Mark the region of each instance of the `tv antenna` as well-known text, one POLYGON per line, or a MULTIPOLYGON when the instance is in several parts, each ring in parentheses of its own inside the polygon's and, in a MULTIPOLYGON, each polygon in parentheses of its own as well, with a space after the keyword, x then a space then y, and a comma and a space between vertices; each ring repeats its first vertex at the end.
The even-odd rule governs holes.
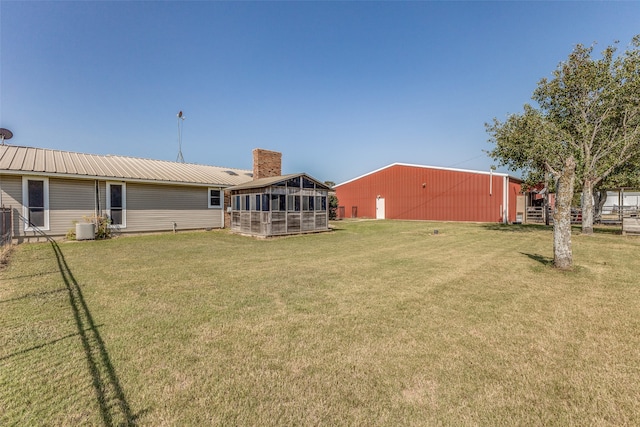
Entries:
POLYGON ((185 119, 185 115, 184 117, 182 110, 177 115, 178 137, 178 141, 179 149, 176 161, 181 163, 185 163, 183 156, 181 148, 182 132, 182 124, 185 119))
POLYGON ((4 128, 0 128, 0 145, 5 145, 5 140, 8 140, 12 138, 13 137, 13 133, 9 130, 4 128))

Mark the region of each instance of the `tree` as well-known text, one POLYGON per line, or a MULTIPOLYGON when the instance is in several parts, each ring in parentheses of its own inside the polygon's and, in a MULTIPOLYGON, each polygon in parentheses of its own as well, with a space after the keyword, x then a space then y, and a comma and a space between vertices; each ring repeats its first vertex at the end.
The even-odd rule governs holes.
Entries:
POLYGON ((638 154, 640 145, 640 34, 633 39, 630 49, 616 57, 616 46, 608 46, 599 59, 592 58, 593 48, 577 45, 566 61, 560 64, 550 80, 543 78, 532 96, 546 117, 571 136, 572 150, 577 162, 577 176, 581 184, 583 197, 582 230, 583 234, 592 234, 594 218, 594 192, 604 180, 638 154))
POLYGON ((571 147, 570 135, 539 111, 529 105, 525 105, 523 114, 510 116, 504 123, 494 118, 493 123, 486 126, 491 136, 490 140, 496 145, 489 155, 512 170, 522 170, 526 183, 541 182, 545 173, 549 173, 555 180, 556 198, 556 205, 554 213, 554 265, 561 269, 569 269, 573 265, 571 242, 571 201, 573 196, 576 172, 576 160, 571 147))
MULTIPOLYGON (((329 206, 329 220, 333 220, 337 219, 338 199, 334 192, 329 194, 328 198, 329 206)), ((323 183, 332 189, 336 185, 335 182, 331 181, 326 181, 323 183)))
POLYGON ((593 191, 606 178, 639 154, 640 146, 640 34, 633 39, 630 49, 616 57, 616 47, 610 46, 603 51, 600 59, 592 58, 593 47, 576 46, 566 61, 559 64, 551 79, 541 78, 532 98, 539 106, 524 105, 524 113, 511 116, 503 123, 496 119, 486 127, 496 147, 488 154, 513 170, 521 170, 524 174, 526 182, 541 182, 547 172, 556 180, 556 209, 554 213, 554 265, 559 268, 570 268, 572 264, 570 219, 571 205, 576 179, 583 187, 583 233, 593 233, 593 191))

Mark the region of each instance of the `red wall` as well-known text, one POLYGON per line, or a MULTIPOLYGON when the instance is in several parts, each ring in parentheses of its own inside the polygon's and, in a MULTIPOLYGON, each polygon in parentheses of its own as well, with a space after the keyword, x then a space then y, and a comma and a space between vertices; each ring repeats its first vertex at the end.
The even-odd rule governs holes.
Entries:
MULTIPOLYGON (((357 205, 357 216, 363 218, 376 218, 376 200, 378 196, 385 198, 385 218, 392 219, 490 222, 502 222, 502 212, 504 184, 504 177, 500 176, 457 170, 448 170, 406 165, 394 165, 335 187, 340 207, 344 205, 346 218, 352 217, 352 208, 357 205), (491 178, 493 183, 490 196, 490 182, 491 178)), ((510 179, 508 189, 509 221, 515 221, 516 197, 520 190, 520 183, 516 180, 510 179)))

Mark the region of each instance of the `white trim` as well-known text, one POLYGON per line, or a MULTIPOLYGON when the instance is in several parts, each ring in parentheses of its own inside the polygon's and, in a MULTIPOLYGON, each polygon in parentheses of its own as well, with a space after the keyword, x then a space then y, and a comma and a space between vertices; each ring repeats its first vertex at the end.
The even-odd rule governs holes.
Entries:
MULTIPOLYGON (((401 166, 428 169, 442 170, 456 172, 476 174, 487 175, 499 176, 506 177, 510 177, 508 174, 491 171, 487 172, 487 171, 470 170, 454 168, 431 166, 413 164, 405 163, 396 163, 391 164, 367 173, 354 178, 336 185, 333 187, 335 188, 360 179, 367 176, 371 175, 386 169, 396 166, 401 166)), ((517 179, 519 178, 511 177, 517 179)))
MULTIPOLYGON (((15 175, 37 177, 62 178, 85 180, 95 180, 116 182, 116 177, 110 176, 84 175, 65 173, 40 172, 7 170, 2 170, 2 175, 15 175)), ((165 185, 190 186, 209 187, 213 184, 224 188, 235 186, 241 184, 224 184, 208 182, 196 182, 160 180, 156 180, 135 178, 122 178, 129 182, 150 184, 165 185)), ((248 182, 252 181, 250 177, 247 181, 248 182)))
POLYGON ((225 213, 224 206, 224 189, 217 187, 209 187, 207 191, 207 201, 208 209, 219 209, 221 217, 221 228, 224 228, 225 216, 224 218, 225 213), (211 190, 219 191, 220 195, 220 205, 211 205, 211 190))
POLYGON ((110 189, 111 185, 122 185, 122 224, 110 224, 109 227, 118 229, 122 228, 126 228, 126 182, 116 181, 106 181, 106 210, 110 218, 111 216, 111 204, 110 189))
MULTIPOLYGON (((22 176, 22 195, 23 217, 29 219, 28 187, 28 180, 39 181, 43 181, 44 213, 44 225, 37 228, 44 231, 48 231, 50 226, 49 221, 49 177, 35 176, 22 176)), ((29 226, 28 222, 25 221, 24 227, 24 231, 35 231, 36 228, 29 226)))

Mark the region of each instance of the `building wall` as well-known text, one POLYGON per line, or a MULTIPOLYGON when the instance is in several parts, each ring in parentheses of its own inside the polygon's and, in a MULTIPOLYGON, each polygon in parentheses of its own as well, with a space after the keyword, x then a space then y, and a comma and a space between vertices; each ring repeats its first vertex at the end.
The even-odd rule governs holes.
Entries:
POLYGON ((0 175, 0 204, 5 207, 10 207, 12 211, 13 222, 12 227, 12 232, 13 236, 18 236, 23 228, 18 220, 18 214, 22 214, 22 177, 13 175, 0 175))
MULTIPOLYGON (((517 209, 517 203, 518 195, 522 195, 522 186, 520 182, 509 179, 508 184, 508 221, 512 222, 516 221, 517 209)), ((524 218, 524 209, 522 209, 522 218, 524 218)))
POLYGON ((75 224, 78 222, 83 222, 95 215, 96 210, 95 195, 95 181, 91 180, 77 180, 49 178, 49 230, 47 234, 54 236, 66 235, 68 231, 75 230, 75 224))
MULTIPOLYGON (((380 197, 385 199, 385 219, 492 222, 501 222, 503 218, 505 185, 503 176, 405 165, 394 165, 339 186, 335 188, 340 206, 345 206, 345 217, 349 218, 357 209, 357 217, 368 218, 376 218, 376 199, 380 197)), ((515 220, 516 204, 516 195, 520 190, 520 184, 514 181, 508 183, 508 213, 509 221, 515 220)))
POLYGON ((220 228, 224 227, 223 208, 208 208, 208 187, 192 187, 133 183, 127 183, 126 190, 126 228, 122 231, 131 232, 172 230, 175 222, 177 230, 191 229, 220 228))
MULTIPOLYGON (((175 222, 177 230, 214 228, 224 227, 223 208, 208 208, 208 187, 197 187, 135 183, 127 182, 126 187, 126 227, 119 231, 124 232, 171 231, 175 222)), ((49 236, 58 237, 66 235, 69 230, 75 230, 75 222, 82 222, 96 214, 106 214, 106 181, 99 181, 98 185, 99 191, 98 204, 96 204, 96 180, 86 180, 64 179, 49 177, 49 229, 45 231, 49 236)), ((13 232, 14 238, 20 240, 24 237, 36 237, 38 233, 31 231, 24 232, 24 223, 17 214, 24 215, 22 203, 22 175, 0 175, 1 203, 7 207, 11 206, 14 213, 13 232)))

